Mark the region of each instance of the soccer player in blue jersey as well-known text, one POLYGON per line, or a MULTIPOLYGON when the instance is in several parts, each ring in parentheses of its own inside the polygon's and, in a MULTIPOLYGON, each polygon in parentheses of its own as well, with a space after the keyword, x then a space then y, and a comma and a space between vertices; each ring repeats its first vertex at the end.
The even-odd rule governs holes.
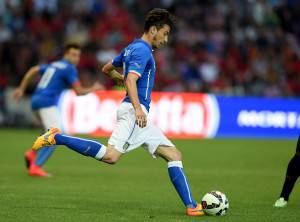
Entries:
MULTIPOLYGON (((79 63, 81 51, 78 44, 72 43, 65 46, 63 59, 51 63, 34 66, 28 70, 21 82, 19 87, 14 92, 14 98, 18 101, 23 95, 30 81, 40 73, 41 78, 32 97, 32 109, 37 112, 42 122, 43 126, 46 130, 53 126, 61 128, 61 121, 57 105, 59 97, 63 90, 69 88, 73 88, 78 95, 83 95, 95 90, 100 89, 101 85, 97 83, 92 88, 85 88, 81 86, 78 76, 76 65, 79 63)), ((50 147, 46 147, 38 151, 37 153, 31 149, 25 153, 25 158, 28 169, 29 175, 45 177, 50 176, 41 168, 52 154, 54 150, 55 146, 50 147)))
POLYGON ((104 65, 102 71, 113 78, 117 78, 121 79, 122 75, 117 72, 115 68, 123 67, 124 79, 127 94, 117 111, 117 121, 116 126, 106 146, 96 141, 67 136, 63 135, 58 128, 52 128, 46 133, 38 138, 33 145, 32 149, 38 149, 43 146, 64 145, 73 150, 83 155, 92 157, 105 163, 114 164, 119 160, 121 156, 141 146, 146 150, 154 157, 161 157, 167 161, 169 177, 186 208, 186 214, 190 216, 200 216, 204 215, 201 204, 197 203, 193 198, 189 184, 183 169, 181 153, 170 140, 165 137, 161 130, 152 124, 148 117, 151 99, 151 94, 154 82, 155 72, 155 63, 153 55, 153 50, 158 49, 165 45, 168 41, 169 34, 173 26, 173 17, 167 10, 161 9, 153 9, 147 15, 145 21, 144 32, 141 38, 135 40, 124 49, 116 58, 104 65))

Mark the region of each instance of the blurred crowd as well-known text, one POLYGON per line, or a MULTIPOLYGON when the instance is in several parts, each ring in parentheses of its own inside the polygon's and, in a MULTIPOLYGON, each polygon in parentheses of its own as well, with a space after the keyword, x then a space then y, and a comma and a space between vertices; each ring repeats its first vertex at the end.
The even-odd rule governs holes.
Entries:
MULTIPOLYGON (((17 86, 28 68, 33 65, 54 60, 60 58, 63 45, 68 42, 79 42, 83 47, 82 59, 79 65, 80 77, 84 85, 90 85, 95 81, 100 81, 107 89, 111 89, 114 84, 100 72, 100 66, 117 55, 119 51, 142 33, 144 16, 151 8, 158 7, 166 8, 176 16, 177 24, 171 36, 169 46, 155 52, 157 70, 155 90, 164 91, 181 91, 204 92, 224 95, 277 97, 284 96, 300 96, 300 2, 296 0, 226 0, 222 1, 212 0, 201 1, 193 0, 140 0, 107 1, 103 0, 0 0, 0 94, 6 86, 17 86)), ((32 92, 34 84, 28 92, 32 92)))

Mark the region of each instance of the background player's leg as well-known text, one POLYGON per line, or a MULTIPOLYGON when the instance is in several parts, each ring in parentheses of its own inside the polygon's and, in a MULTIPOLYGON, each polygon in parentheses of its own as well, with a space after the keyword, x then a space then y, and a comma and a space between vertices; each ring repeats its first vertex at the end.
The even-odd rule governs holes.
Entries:
POLYGON ((298 178, 300 174, 300 152, 297 152, 294 156, 290 161, 287 168, 286 176, 282 191, 280 197, 283 197, 287 202, 289 199, 289 197, 298 178))
POLYGON ((289 197, 298 178, 300 174, 300 135, 298 138, 296 153, 290 161, 287 168, 286 175, 284 183, 281 194, 280 193, 280 198, 282 198, 285 200, 280 200, 276 201, 275 206, 281 207, 281 205, 285 205, 287 204, 283 201, 289 201, 289 197), (283 204, 280 204, 280 202, 283 202, 283 204))
MULTIPOLYGON (((41 109, 38 112, 40 118, 44 127, 45 131, 46 131, 52 127, 55 127, 60 128, 61 126, 61 121, 60 114, 57 107, 55 106, 51 106, 53 107, 49 107, 41 109)), ((37 153, 35 163, 36 166, 43 166, 52 155, 56 147, 57 146, 54 146, 50 147, 45 147, 37 151, 37 153)))
POLYGON ((168 171, 170 179, 181 199, 186 207, 191 208, 195 208, 197 205, 196 201, 192 198, 192 193, 187 179, 183 170, 183 167, 181 159, 181 155, 180 151, 173 147, 159 146, 156 151, 155 153, 165 159, 168 163, 168 171))
MULTIPOLYGON (((53 153, 55 149, 55 146, 51 147, 45 147, 41 149, 36 152, 32 150, 27 151, 25 154, 25 159, 27 163, 28 171, 29 175, 34 176, 49 177, 47 176, 51 176, 41 168, 47 161, 53 153)), ((41 121, 43 125, 45 130, 49 129, 51 127, 60 127, 61 123, 59 112, 56 106, 52 106, 52 107, 43 108, 38 110, 36 114, 37 114, 37 116, 41 121)))
POLYGON ((35 165, 40 166, 44 165, 47 160, 51 157, 56 147, 57 146, 53 146, 49 147, 45 147, 37 151, 37 157, 36 155, 35 165))

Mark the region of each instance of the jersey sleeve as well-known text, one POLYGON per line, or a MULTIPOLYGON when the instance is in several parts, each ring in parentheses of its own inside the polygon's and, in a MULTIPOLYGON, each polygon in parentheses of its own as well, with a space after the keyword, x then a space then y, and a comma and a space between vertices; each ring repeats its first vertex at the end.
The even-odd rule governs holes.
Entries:
POLYGON ((66 73, 65 77, 66 81, 69 86, 75 86, 80 84, 79 78, 78 75, 77 69, 73 67, 70 67, 70 68, 66 73))
POLYGON ((130 56, 130 59, 128 65, 128 73, 132 72, 133 73, 137 74, 140 78, 141 77, 145 69, 147 64, 150 57, 150 52, 148 49, 142 48, 137 48, 133 50, 130 56))
POLYGON ((48 64, 41 64, 39 67, 39 74, 42 75, 43 75, 48 67, 48 64))
POLYGON ((112 65, 115 67, 122 67, 123 63, 124 52, 125 50, 123 49, 119 55, 115 57, 112 61, 112 65))

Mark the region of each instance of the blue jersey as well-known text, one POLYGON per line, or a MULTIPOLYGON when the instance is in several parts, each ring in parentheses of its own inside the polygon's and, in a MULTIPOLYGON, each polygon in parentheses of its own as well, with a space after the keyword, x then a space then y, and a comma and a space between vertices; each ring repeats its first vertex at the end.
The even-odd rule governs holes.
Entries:
MULTIPOLYGON (((151 46, 142 39, 136 39, 129 45, 124 49, 122 51, 112 62, 113 66, 118 67, 122 67, 123 65, 123 69, 125 80, 129 72, 137 74, 140 78, 137 81, 137 87, 139 102, 145 106, 148 111, 150 106, 151 98, 151 93, 153 88, 155 75, 155 63, 153 55, 151 46)), ((130 102, 130 97, 129 99, 128 93, 123 101, 126 102, 130 102)))
POLYGON ((79 81, 77 70, 75 66, 66 60, 63 59, 49 64, 44 64, 40 66, 39 72, 42 76, 34 93, 32 97, 32 109, 38 109, 53 106, 57 104, 59 97, 63 90, 69 88, 73 85, 77 84, 79 81))

